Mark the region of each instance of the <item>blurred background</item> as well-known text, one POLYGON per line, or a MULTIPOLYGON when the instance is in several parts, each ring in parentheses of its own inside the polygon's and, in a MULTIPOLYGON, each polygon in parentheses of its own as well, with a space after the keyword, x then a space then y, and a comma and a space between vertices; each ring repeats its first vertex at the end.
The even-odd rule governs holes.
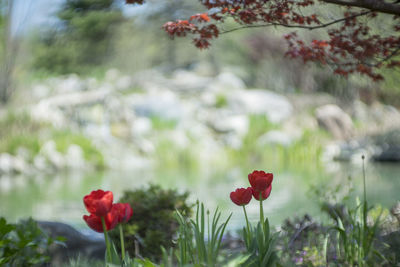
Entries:
MULTIPOLYGON (((100 188, 114 191, 116 200, 126 190, 154 184, 189 192, 192 203, 199 199, 211 209, 218 205, 224 213, 235 212, 230 228, 237 229, 243 225, 242 210, 229 201, 229 193, 238 187, 248 187, 247 174, 257 169, 274 173, 273 191, 266 204, 266 212, 274 225, 280 224, 286 217, 308 213, 319 218, 319 201, 348 196, 349 191, 360 192, 362 188, 362 155, 366 156, 366 176, 369 201, 389 208, 399 199, 400 185, 400 70, 384 71, 384 82, 374 83, 368 78, 354 75, 346 79, 333 75, 328 66, 307 65, 284 57, 286 43, 281 36, 286 32, 281 29, 257 29, 238 31, 223 35, 208 50, 200 51, 194 47, 189 38, 171 40, 160 27, 167 21, 187 18, 193 14, 204 11, 198 1, 176 0, 152 0, 141 6, 126 6, 121 0, 0 0, 0 7, 0 95, 0 215, 12 221, 31 216, 36 219, 66 222, 79 227, 84 226, 82 197, 91 191, 100 188)), ((250 218, 257 216, 258 205, 254 203, 249 206, 250 218)))

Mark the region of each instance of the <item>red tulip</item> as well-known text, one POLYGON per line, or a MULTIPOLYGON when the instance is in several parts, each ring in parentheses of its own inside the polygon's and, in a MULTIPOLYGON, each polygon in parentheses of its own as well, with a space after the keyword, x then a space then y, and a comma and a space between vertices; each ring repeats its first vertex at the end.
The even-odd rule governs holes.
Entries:
MULTIPOLYGON (((101 233, 103 232, 103 228, 101 220, 101 217, 97 216, 93 214, 88 215, 90 216, 84 215, 83 218, 89 227, 95 231, 101 233)), ((116 227, 117 223, 118 225, 119 214, 116 209, 114 209, 104 216, 106 228, 107 232, 108 231, 116 227)))
POLYGON ((127 223, 132 216, 133 215, 133 211, 129 203, 116 203, 115 205, 114 203, 112 209, 114 210, 115 209, 118 214, 118 223, 127 223))
POLYGON ((273 180, 273 174, 271 173, 266 173, 263 171, 256 171, 256 170, 249 174, 248 177, 249 181, 253 189, 258 192, 261 192, 267 189, 271 184, 273 180))
POLYGON ((107 213, 109 213, 112 207, 113 197, 113 193, 110 191, 96 190, 98 191, 93 191, 88 195, 87 195, 83 198, 84 204, 88 212, 97 216, 100 217, 106 216, 107 213))
POLYGON ((263 200, 267 199, 270 195, 272 189, 272 185, 270 184, 268 188, 263 191, 257 191, 253 189, 255 188, 252 188, 252 193, 253 195, 256 200, 260 200, 260 196, 260 192, 262 192, 261 197, 262 199, 261 200, 263 200))
POLYGON ((235 190, 236 191, 230 193, 230 197, 233 203, 234 203, 237 205, 242 206, 246 205, 251 201, 252 195, 252 191, 251 187, 246 188, 248 189, 243 188, 239 188, 235 190))

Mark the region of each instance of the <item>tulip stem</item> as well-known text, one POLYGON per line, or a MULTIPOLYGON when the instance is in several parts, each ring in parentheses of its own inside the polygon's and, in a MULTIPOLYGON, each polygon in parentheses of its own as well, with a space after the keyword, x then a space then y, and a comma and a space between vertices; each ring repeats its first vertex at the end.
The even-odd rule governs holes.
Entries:
POLYGON ((124 261, 125 257, 125 252, 124 239, 122 226, 123 225, 119 224, 120 238, 121 245, 121 249, 122 261, 124 261))
POLYGON ((104 236, 106 244, 107 253, 107 257, 110 263, 112 261, 111 258, 111 251, 109 242, 108 237, 107 230, 104 217, 101 217, 101 221, 102 223, 104 236))
POLYGON ((249 223, 247 213, 245 207, 245 205, 242 206, 244 211, 246 221, 247 229, 247 237, 248 241, 247 239, 248 246, 250 246, 250 240, 252 239, 251 236, 249 223))
POLYGON ((263 204, 262 192, 260 192, 259 198, 260 204, 260 221, 262 225, 262 228, 265 236, 266 233, 265 228, 265 223, 263 210, 263 206, 262 202, 263 204))

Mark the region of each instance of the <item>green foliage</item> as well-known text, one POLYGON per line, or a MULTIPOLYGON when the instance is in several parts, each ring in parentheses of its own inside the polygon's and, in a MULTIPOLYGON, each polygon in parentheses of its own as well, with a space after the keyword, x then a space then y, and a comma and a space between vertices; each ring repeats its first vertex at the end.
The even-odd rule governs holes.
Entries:
POLYGON ((112 47, 110 40, 114 31, 114 27, 124 20, 120 10, 116 9, 113 0, 67 0, 63 5, 57 16, 61 20, 63 25, 57 30, 50 30, 42 36, 35 50, 35 58, 33 64, 34 68, 43 70, 54 73, 61 73, 61 74, 74 72, 79 73, 87 73, 91 68, 103 64, 112 47))
POLYGON ((228 103, 227 100, 226 96, 221 94, 218 94, 216 97, 216 101, 215 106, 218 108, 222 108, 226 106, 227 106, 228 103))
POLYGON ((17 224, 8 224, 4 218, 0 218, 0 266, 38 266, 47 263, 49 260, 48 252, 49 246, 55 241, 49 237, 41 230, 33 219, 24 220, 17 224))
POLYGON ((26 149, 29 154, 29 160, 32 160, 39 152, 46 139, 44 136, 54 140, 58 151, 65 154, 69 146, 73 144, 77 145, 82 149, 85 160, 95 166, 96 168, 101 169, 105 167, 104 159, 101 153, 92 143, 88 138, 81 134, 68 131, 63 131, 50 129, 43 124, 36 122, 26 113, 20 113, 8 112, 4 117, 0 119, 0 153, 8 153, 13 155, 17 155, 18 149, 22 148, 26 149), (46 136, 42 134, 46 132, 46 136))
POLYGON ((155 130, 171 130, 175 128, 177 124, 177 122, 176 120, 168 119, 164 119, 156 116, 152 116, 151 119, 152 125, 155 130))
POLYGON ((196 216, 195 220, 189 220, 178 211, 176 213, 176 219, 179 223, 179 228, 177 240, 177 248, 174 255, 173 251, 168 255, 165 249, 163 249, 163 262, 165 267, 172 266, 173 259, 176 258, 177 266, 207 266, 211 267, 216 266, 220 266, 219 255, 223 235, 226 227, 232 215, 229 216, 223 223, 219 223, 221 213, 216 209, 212 217, 212 221, 210 223, 210 214, 208 210, 206 215, 203 203, 197 203, 196 216))
POLYGON ((199 160, 198 156, 193 148, 181 148, 176 145, 169 140, 163 139, 158 142, 156 148, 155 154, 155 158, 159 168, 162 169, 168 168, 169 169, 174 169, 195 170, 198 168, 199 160))
POLYGON ((270 164, 282 169, 292 169, 297 172, 309 169, 315 172, 315 168, 319 166, 320 161, 320 157, 323 151, 323 142, 328 138, 324 132, 320 131, 305 130, 300 138, 288 145, 274 144, 260 144, 258 141, 260 137, 269 131, 279 129, 279 126, 268 121, 267 116, 255 115, 251 115, 250 118, 249 131, 243 139, 243 143, 241 148, 237 150, 228 150, 230 158, 229 162, 233 162, 233 165, 249 166, 253 166, 267 162, 270 164))
POLYGON ((32 154, 38 154, 40 147, 39 137, 38 135, 42 125, 39 124, 31 120, 30 116, 25 113, 20 113, 8 112, 6 116, 0 119, 0 153, 5 152, 15 155, 17 152, 18 148, 22 147, 28 150, 32 154))
MULTIPOLYGON (((119 202, 125 203, 129 203, 133 209, 134 214, 128 223, 123 225, 123 231, 125 239, 125 246, 127 251, 132 255, 139 251, 140 256, 147 257, 153 260, 159 260, 161 257, 161 246, 168 248, 173 246, 172 240, 178 228, 178 223, 175 219, 174 214, 175 210, 177 210, 186 216, 190 216, 192 212, 191 207, 187 202, 188 193, 179 193, 175 190, 165 190, 160 187, 152 184, 148 189, 140 189, 133 191, 126 191, 119 202)), ((119 232, 115 230, 110 232, 111 239, 117 246, 119 252, 119 232)))
POLYGON ((336 225, 333 229, 336 231, 338 243, 337 244, 336 252, 339 263, 350 266, 373 266, 378 262, 382 263, 386 261, 383 255, 380 254, 379 251, 374 248, 374 244, 378 233, 378 227, 380 223, 380 215, 372 224, 368 223, 368 211, 369 209, 366 201, 361 202, 357 199, 356 207, 349 210, 349 215, 342 219, 338 214, 334 219, 336 220, 336 225))
POLYGON ((53 140, 55 141, 57 150, 62 153, 66 153, 69 146, 74 144, 79 146, 82 149, 85 160, 89 162, 99 169, 103 169, 105 166, 104 158, 100 151, 95 147, 89 139, 82 134, 69 132, 70 131, 55 131, 52 136, 53 140))

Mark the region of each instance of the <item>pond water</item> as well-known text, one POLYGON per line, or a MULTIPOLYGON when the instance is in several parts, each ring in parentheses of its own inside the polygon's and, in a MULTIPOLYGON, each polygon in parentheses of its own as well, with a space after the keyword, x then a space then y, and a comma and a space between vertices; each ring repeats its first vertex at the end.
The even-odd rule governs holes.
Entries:
MULTIPOLYGON (((100 188, 113 191, 116 200, 121 196, 123 191, 143 187, 150 183, 159 184, 165 188, 175 188, 182 192, 186 190, 190 192, 190 201, 194 203, 198 199, 204 203, 211 211, 217 206, 221 207, 224 217, 233 212, 232 220, 228 226, 231 231, 242 227, 244 220, 241 208, 233 204, 229 198, 229 193, 238 187, 248 187, 247 175, 252 169, 231 168, 224 170, 215 170, 209 169, 188 171, 168 170, 154 170, 144 169, 126 172, 110 171, 99 173, 62 173, 57 175, 28 177, 17 176, 0 178, 0 215, 13 221, 30 216, 39 220, 51 220, 69 223, 84 230, 85 225, 81 216, 86 213, 81 199, 92 190, 100 188)), ((357 194, 361 196, 362 182, 362 165, 332 163, 322 167, 310 167, 302 171, 283 170, 270 168, 274 173, 273 189, 270 197, 264 204, 266 213, 273 225, 278 225, 286 218, 290 218, 308 213, 319 219, 324 219, 319 210, 318 199, 315 194, 311 193, 310 186, 332 190, 339 184, 347 185, 349 176, 357 194)), ((366 166, 368 199, 370 203, 378 203, 384 207, 389 208, 400 199, 400 164, 376 164, 368 163, 366 166)), ((248 207, 250 219, 255 221, 258 217, 258 203, 253 200, 248 207)))

